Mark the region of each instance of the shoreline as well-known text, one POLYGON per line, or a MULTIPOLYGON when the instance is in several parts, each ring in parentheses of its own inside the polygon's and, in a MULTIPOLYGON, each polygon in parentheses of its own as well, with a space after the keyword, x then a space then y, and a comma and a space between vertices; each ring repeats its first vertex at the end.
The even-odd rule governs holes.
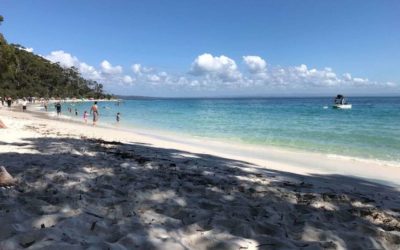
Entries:
MULTIPOLYGON (((387 155, 384 150, 375 149, 370 147, 363 150, 362 145, 357 147, 353 147, 350 145, 349 151, 337 147, 333 148, 328 142, 327 147, 318 147, 315 145, 304 146, 295 144, 292 145, 288 144, 271 145, 268 143, 256 142, 252 141, 252 137, 244 137, 241 134, 219 135, 218 134, 205 136, 206 131, 200 132, 193 131, 184 128, 186 131, 179 131, 172 129, 164 128, 151 124, 147 125, 137 120, 128 120, 124 121, 120 124, 116 124, 113 117, 108 114, 108 117, 100 117, 100 121, 99 126, 108 127, 108 128, 136 132, 140 132, 148 135, 157 137, 160 136, 171 138, 187 138, 191 140, 201 139, 207 141, 215 141, 230 145, 234 145, 237 147, 243 147, 263 148, 266 150, 277 150, 286 151, 289 153, 296 152, 309 153, 323 155, 330 158, 337 158, 374 164, 381 166, 391 166, 400 167, 400 160, 391 150, 387 155)), ((80 116, 77 117, 70 114, 64 113, 66 120, 78 121, 82 120, 80 116)))
MULTIPOLYGON (((261 149, 265 151, 277 151, 284 152, 289 154, 296 153, 315 155, 332 159, 339 159, 382 166, 396 167, 400 168, 400 161, 387 160, 385 159, 369 158, 353 155, 346 155, 338 153, 322 152, 309 150, 302 148, 278 146, 274 145, 269 145, 254 143, 239 142, 238 140, 216 137, 197 136, 186 132, 180 132, 156 128, 145 128, 141 125, 132 124, 128 126, 111 123, 106 124, 100 121, 96 126, 108 129, 133 133, 159 138, 168 141, 175 141, 175 138, 182 138, 181 142, 201 141, 207 143, 212 142, 225 146, 237 148, 243 148, 248 150, 261 149)), ((56 112, 45 112, 36 107, 34 112, 36 112, 41 115, 44 114, 43 118, 59 120, 81 124, 83 123, 81 118, 77 119, 74 115, 63 115, 59 118, 56 118, 56 112)), ((88 124, 90 123, 90 119, 88 119, 88 124)))
POLYGON ((4 111, 22 115, 27 119, 33 119, 33 116, 43 123, 40 119, 48 120, 57 123, 56 127, 66 127, 69 132, 74 134, 73 130, 80 131, 87 130, 93 137, 126 142, 133 141, 150 144, 155 147, 168 148, 172 148, 197 153, 208 154, 232 159, 245 161, 275 170, 281 170, 298 174, 308 175, 317 174, 337 174, 361 178, 395 187, 400 189, 400 164, 396 162, 392 162, 368 159, 339 155, 288 149, 270 146, 263 146, 233 143, 216 139, 190 136, 185 134, 180 134, 168 131, 156 130, 130 129, 102 124, 95 127, 91 126, 90 118, 87 125, 72 118, 69 119, 52 117, 42 111, 32 111, 24 113, 19 111, 8 111, 0 109, 0 118, 4 111))

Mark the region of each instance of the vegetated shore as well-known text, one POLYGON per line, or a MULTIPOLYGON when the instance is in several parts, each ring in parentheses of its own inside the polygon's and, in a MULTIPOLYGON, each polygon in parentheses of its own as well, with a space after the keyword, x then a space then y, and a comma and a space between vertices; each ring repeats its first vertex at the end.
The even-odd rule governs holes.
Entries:
POLYGON ((9 128, 0 129, 0 166, 4 166, 16 181, 14 186, 0 188, 0 249, 109 249, 334 249, 400 249, 400 168, 326 157, 321 155, 252 148, 239 147, 204 141, 178 138, 171 139, 166 135, 157 136, 102 127, 97 127, 47 118, 35 112, 29 113, 14 112, 1 108, 0 118, 9 128))

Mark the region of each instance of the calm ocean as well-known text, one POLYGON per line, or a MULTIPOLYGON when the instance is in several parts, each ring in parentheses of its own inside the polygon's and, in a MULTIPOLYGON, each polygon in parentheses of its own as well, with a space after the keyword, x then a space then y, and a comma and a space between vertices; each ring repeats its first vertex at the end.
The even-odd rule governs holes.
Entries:
MULTIPOLYGON (((371 159, 386 160, 400 162, 400 97, 354 97, 347 100, 354 105, 351 110, 336 110, 331 108, 333 98, 243 98, 221 99, 152 99, 130 100, 123 101, 118 107, 115 102, 99 102, 100 114, 100 120, 103 124, 114 125, 116 112, 121 112, 121 122, 119 126, 132 129, 139 128, 164 130, 225 141, 232 141, 247 144, 272 146, 371 159)), ((75 104, 63 104, 63 114, 69 114, 68 107, 77 108, 79 113, 78 119, 82 119, 83 110, 89 110, 91 103, 77 103, 75 104)))

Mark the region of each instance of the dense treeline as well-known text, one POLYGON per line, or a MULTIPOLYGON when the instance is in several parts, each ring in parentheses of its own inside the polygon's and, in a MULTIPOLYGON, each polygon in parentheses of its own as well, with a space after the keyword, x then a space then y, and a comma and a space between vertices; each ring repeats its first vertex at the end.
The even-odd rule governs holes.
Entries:
MULTIPOLYGON (((0 34, 0 96, 23 97, 31 96, 48 98, 55 97, 59 97, 63 98, 68 97, 85 98, 89 97, 98 98, 110 98, 110 95, 105 95, 103 89, 103 85, 91 80, 84 79, 80 74, 76 68, 62 68, 59 64, 51 62, 39 56, 25 50, 22 46, 14 44, 8 44, 1 32, 0 34)), ((4 18, 0 14, 0 26, 4 18)))

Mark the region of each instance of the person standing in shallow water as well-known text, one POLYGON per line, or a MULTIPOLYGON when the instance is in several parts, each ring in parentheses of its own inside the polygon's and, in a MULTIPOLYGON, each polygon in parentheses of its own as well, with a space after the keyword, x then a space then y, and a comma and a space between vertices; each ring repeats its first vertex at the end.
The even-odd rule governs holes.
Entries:
POLYGON ((116 119, 117 125, 120 121, 120 115, 119 111, 116 115, 116 119))
POLYGON ((11 97, 8 97, 7 100, 7 104, 8 108, 11 108, 12 101, 11 97))
POLYGON ((98 110, 97 101, 95 101, 90 110, 90 114, 93 114, 93 126, 95 126, 98 120, 98 116, 99 116, 98 110))
POLYGON ((28 101, 24 98, 22 102, 22 111, 25 112, 26 112, 27 108, 28 101))
POLYGON ((88 114, 86 110, 85 110, 83 114, 83 118, 86 125, 87 124, 88 114))
POLYGON ((59 102, 58 101, 55 105, 56 110, 57 112, 57 116, 60 116, 61 114, 61 103, 59 102))

